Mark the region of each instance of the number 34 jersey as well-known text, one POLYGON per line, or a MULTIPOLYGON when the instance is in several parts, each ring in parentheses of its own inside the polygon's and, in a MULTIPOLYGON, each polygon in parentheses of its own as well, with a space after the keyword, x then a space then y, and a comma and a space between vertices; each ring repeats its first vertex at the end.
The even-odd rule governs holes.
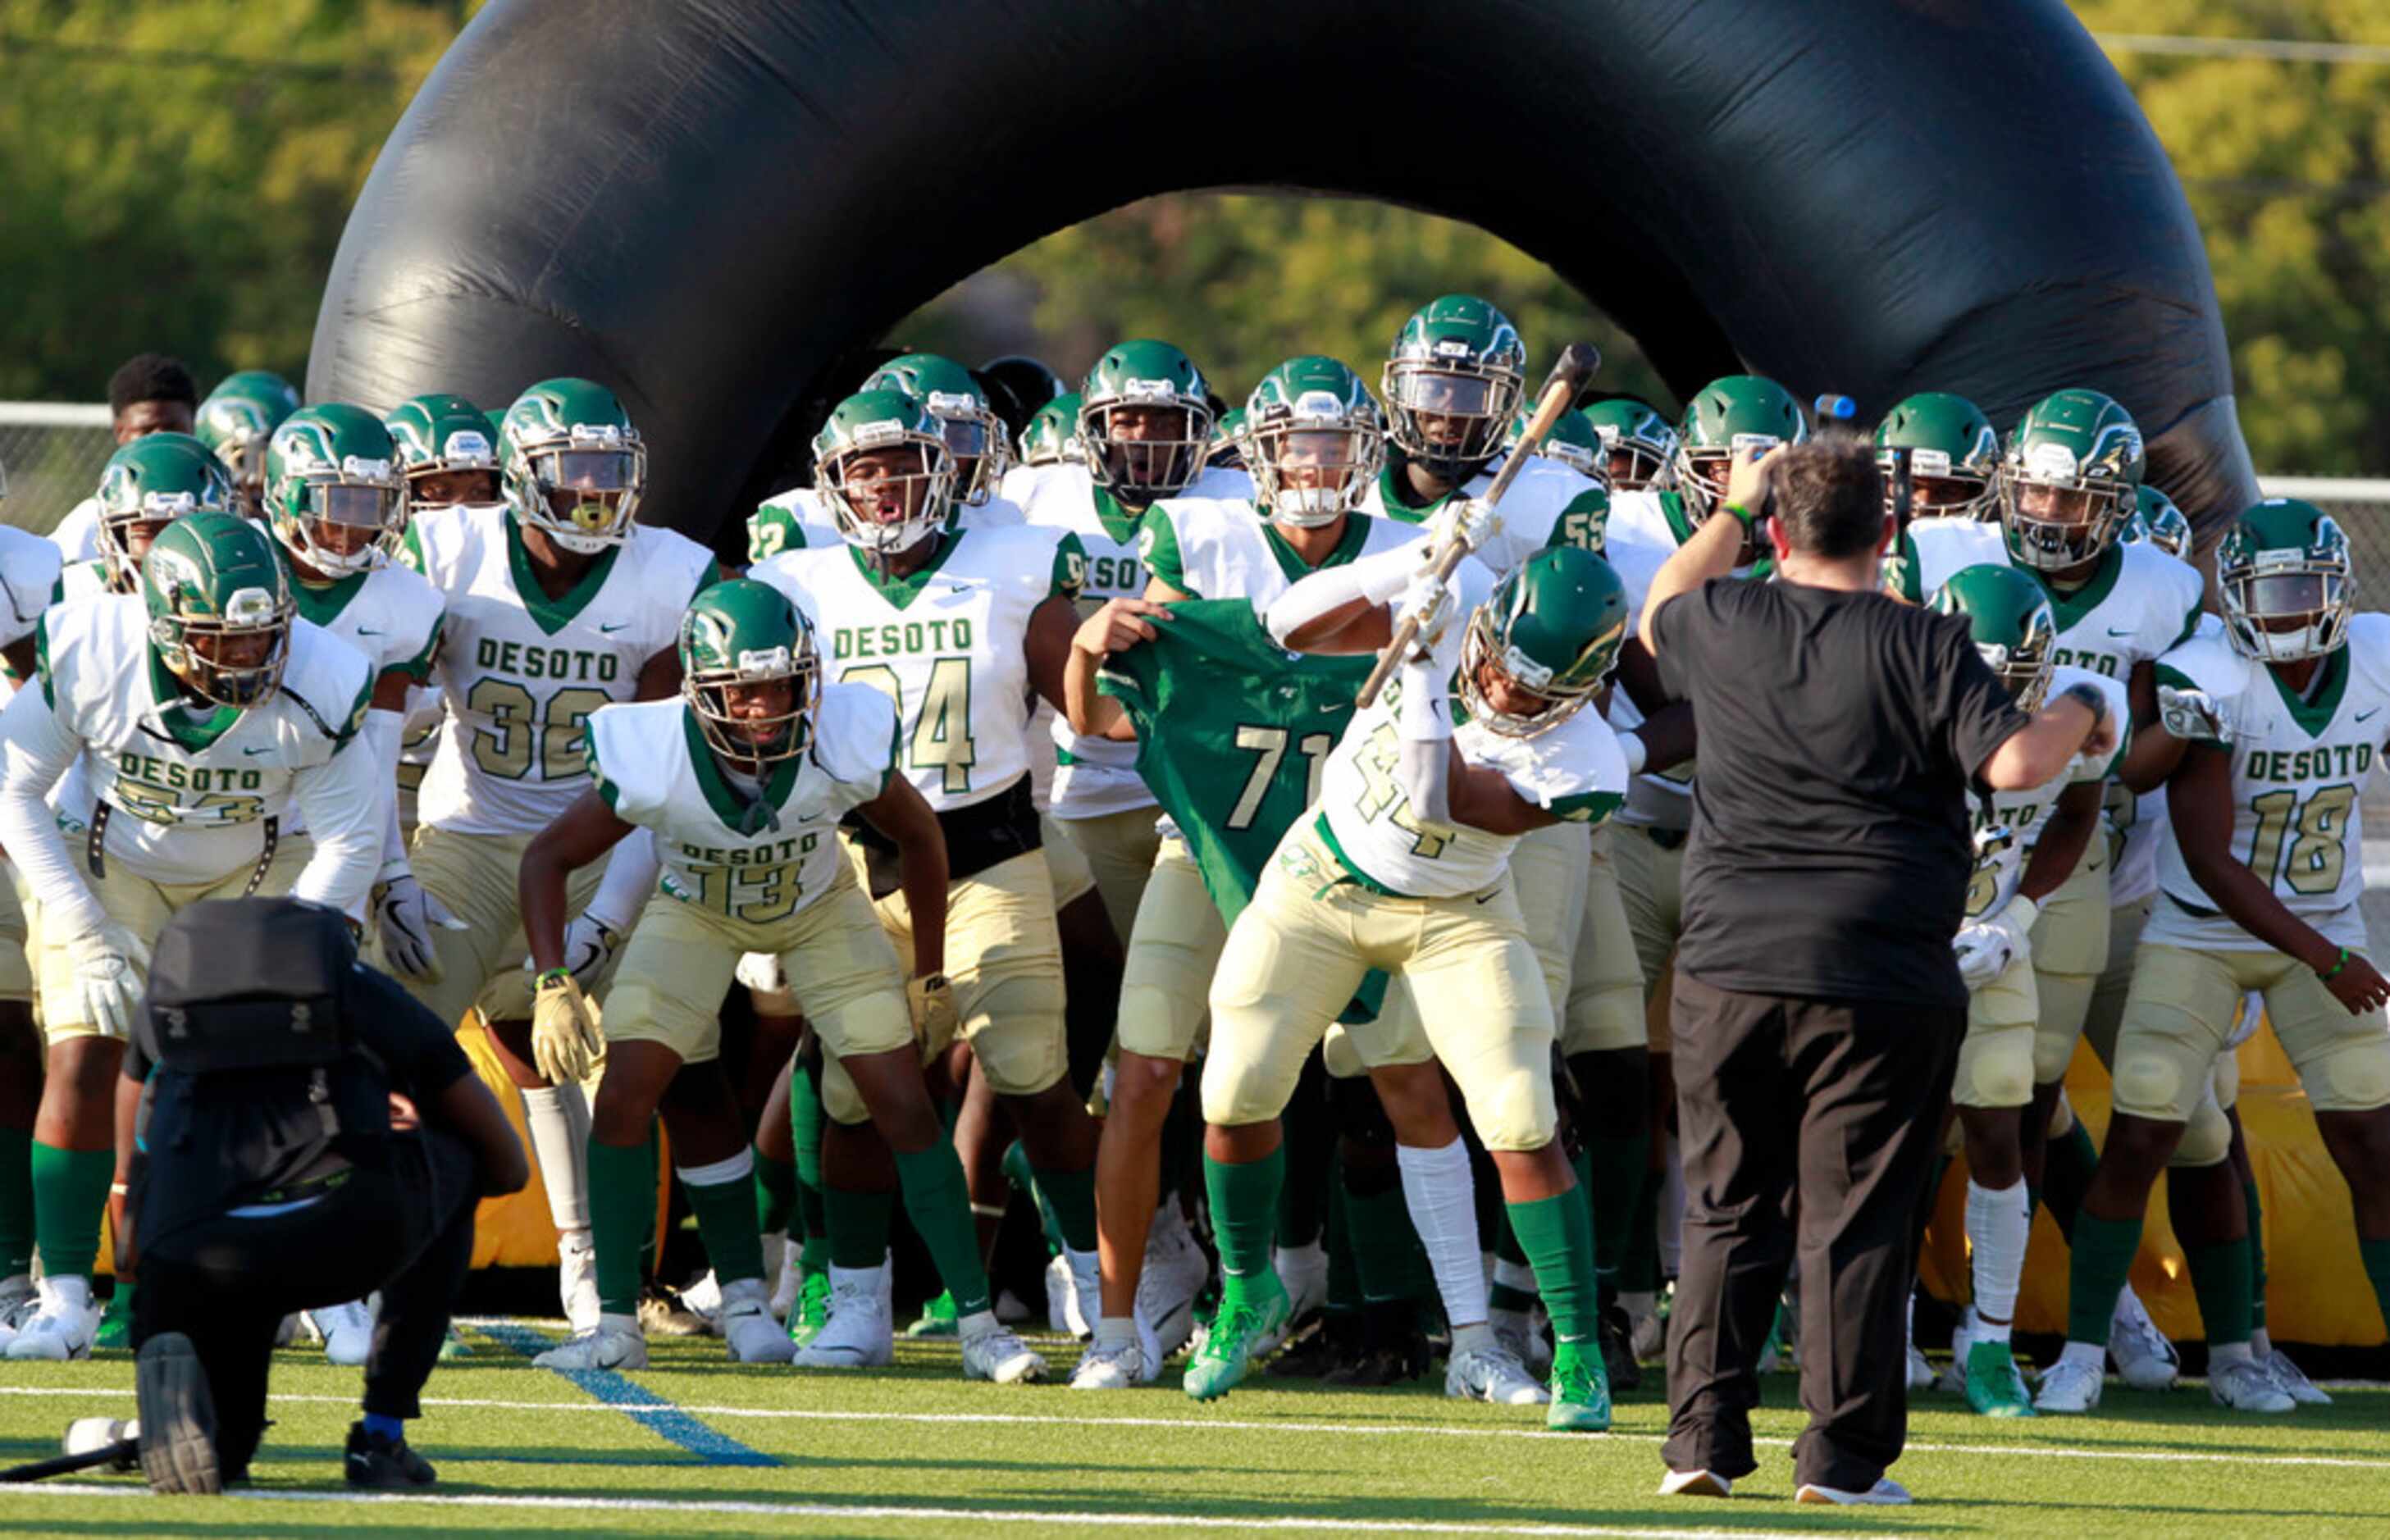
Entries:
POLYGON ((897 766, 897 716, 886 695, 863 686, 826 686, 814 712, 814 740, 804 753, 777 764, 763 782, 761 801, 752 801, 726 778, 688 708, 677 699, 601 708, 590 720, 588 759, 596 788, 619 818, 655 831, 662 894, 743 924, 771 924, 799 911, 829 887, 845 863, 836 838, 838 821, 848 810, 879 798, 897 766))
MULTIPOLYGON (((2363 612, 2351 618, 2345 645, 2324 661, 2309 699, 2294 696, 2268 667, 2238 654, 2222 635, 2202 635, 2164 656, 2156 666, 2160 687, 2202 690, 2213 700, 2228 739, 2234 808, 2230 853, 2268 883, 2287 908, 2334 943, 2360 951, 2368 941, 2358 903, 2364 885, 2358 799, 2390 733, 2390 616, 2363 612)), ((2239 951, 2268 949, 2219 911, 2192 876, 2175 840, 2168 838, 2160 851, 2160 897, 2143 939, 2192 949, 2239 951)))
POLYGON ((626 542, 600 555, 572 592, 552 599, 538 586, 512 513, 500 507, 461 506, 429 511, 411 521, 401 557, 440 590, 446 614, 435 674, 450 721, 418 794, 418 822, 466 834, 520 834, 540 830, 588 786, 585 724, 600 707, 635 699, 640 669, 652 656, 676 646, 679 622, 692 596, 717 577, 711 553, 673 531, 639 524, 626 542))
POLYGON ((904 772, 932 807, 945 812, 976 804, 1009 788, 1029 768, 1027 734, 1032 704, 1025 648, 1030 617, 1048 597, 1075 597, 1086 561, 1075 535, 1050 528, 1014 526, 950 529, 931 563, 903 579, 880 576, 862 553, 848 546, 786 553, 751 570, 749 575, 785 593, 812 621, 830 680, 876 687, 896 703, 901 720, 904 772))

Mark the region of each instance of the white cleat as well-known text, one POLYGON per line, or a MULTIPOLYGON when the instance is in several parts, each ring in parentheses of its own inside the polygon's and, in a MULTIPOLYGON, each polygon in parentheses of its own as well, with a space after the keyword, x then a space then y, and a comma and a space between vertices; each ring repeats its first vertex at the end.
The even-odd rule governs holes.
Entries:
POLYGON ((1666 1472, 1658 1489, 1658 1495, 1664 1496, 1692 1496, 1727 1498, 1731 1496, 1731 1479, 1720 1476, 1703 1469, 1681 1471, 1672 1469, 1666 1472))
POLYGON ((1068 1387, 1074 1391, 1126 1390, 1150 1382, 1158 1376, 1159 1365, 1149 1362, 1137 1343, 1091 1342, 1073 1369, 1068 1387))
POLYGON ((297 1340, 303 1327, 303 1318, 302 1313, 291 1313, 284 1316, 277 1326, 272 1345, 277 1350, 289 1347, 297 1340))
POLYGON ((1662 1357, 1665 1347, 1665 1320, 1654 1310, 1630 1312, 1631 1327, 1630 1346, 1638 1362, 1650 1362, 1662 1357))
POLYGON ((707 1334, 721 1335, 720 1317, 725 1306, 725 1292, 715 1271, 710 1269, 705 1275, 679 1292, 680 1305, 701 1323, 707 1334))
POLYGON ((2105 1380, 2099 1365, 2063 1358, 2043 1372, 2034 1404, 2037 1414, 2071 1415, 2086 1414, 2099 1407, 2105 1380))
POLYGON ((567 1322, 576 1336, 595 1330, 601 1312, 597 1279, 597 1264, 592 1235, 586 1228, 561 1233, 559 1237, 559 1298, 567 1322))
POLYGON ((797 1285, 784 1232, 771 1232, 761 1236, 765 1267, 764 1278, 768 1303, 776 1319, 785 1319, 788 1309, 793 1303, 797 1285), (782 1303, 781 1295, 785 1290, 789 1303, 782 1303))
POLYGON ((715 1326, 726 1343, 730 1360, 739 1363, 790 1364, 797 1347, 770 1312, 765 1284, 759 1277, 734 1281, 720 1290, 715 1326))
POLYGON ((2271 1415, 2293 1411, 2298 1404, 2266 1367, 2250 1357, 2240 1357, 2218 1364, 2211 1359, 2208 1375, 2211 1398, 2216 1405, 2236 1411, 2271 1415))
POLYGON ((644 1369, 648 1365, 647 1342, 633 1315, 601 1315, 592 1328, 534 1356, 533 1367, 561 1370, 644 1369))
POLYGON ((1497 1343, 1504 1352, 1518 1361, 1531 1376, 1548 1374, 1552 1357, 1552 1349, 1548 1341, 1538 1328, 1531 1312, 1492 1308, 1488 1314, 1488 1324, 1497 1343))
POLYGON ((1275 1249, 1274 1268, 1287 1292, 1289 1306, 1287 1320, 1291 1326, 1325 1306, 1328 1293, 1329 1260, 1323 1242, 1316 1242, 1302 1246, 1275 1249))
POLYGON ((1049 1259, 1044 1274, 1047 1301, 1046 1315, 1048 1329, 1058 1335, 1066 1335, 1084 1340, 1091 1336, 1090 1328, 1079 1315, 1071 1265, 1067 1256, 1059 1254, 1049 1259))
MULTIPOLYGON (((1971 1346, 1975 1317, 1972 1305, 1962 1311, 1953 1330, 1950 1366, 1938 1376, 1928 1380, 1932 1386, 1953 1394, 1965 1394, 1965 1367, 1971 1346)), ((1914 1391, 1921 1389, 1917 1377, 1919 1367, 1926 1362, 1911 1340, 1909 1347, 1909 1390, 1914 1391)), ((1926 1371, 1932 1376, 1929 1365, 1926 1371)))
POLYGON ((1448 1361, 1445 1383, 1446 1397, 1505 1405, 1530 1405, 1546 1404, 1549 1399, 1548 1390, 1532 1377, 1519 1358, 1499 1346, 1455 1352, 1448 1361))
POLYGON ((814 1368, 858 1368, 888 1367, 893 1360, 893 1334, 892 1312, 882 1293, 881 1279, 888 1270, 886 1264, 868 1270, 832 1267, 829 1321, 812 1342, 793 1355, 796 1367, 814 1368))
POLYGON ((2172 1343, 2160 1332, 2135 1291, 2128 1286, 2121 1290, 2112 1322, 2109 1354, 2120 1377, 2134 1390, 2161 1391, 2171 1387, 2179 1376, 2179 1358, 2172 1343))
POLYGON ((2300 1405, 2328 1405, 2332 1404, 2332 1398, 2314 1383, 2282 1350, 2275 1347, 2259 1362, 2281 1390, 2300 1405))
POLYGON ((306 1313, 311 1328, 321 1338, 327 1361, 338 1367, 355 1367, 364 1365, 370 1354, 375 1326, 373 1315, 363 1303, 353 1303, 316 1308, 306 1313))
POLYGON ((86 1359, 90 1355, 102 1313, 97 1307, 78 1304, 53 1292, 45 1284, 39 1305, 6 1347, 6 1357, 12 1361, 70 1361, 86 1359))
POLYGON ((1136 1314, 1153 1334, 1154 1366, 1189 1341, 1193 1329, 1196 1301, 1210 1277, 1210 1261, 1189 1230, 1173 1200, 1150 1233, 1136 1301, 1136 1314))
POLYGON ((1794 1500, 1798 1503, 1843 1506, 1896 1506, 1910 1504, 1914 1500, 1907 1489, 1889 1476, 1880 1478, 1870 1488, 1861 1491, 1851 1491, 1805 1482, 1797 1489, 1794 1500))
POLYGON ((29 1275, 18 1275, 0 1282, 0 1353, 4 1353, 7 1345, 39 1308, 39 1293, 29 1275))
POLYGON ((1062 1258, 1067 1264, 1072 1297, 1072 1315, 1077 1326, 1073 1334, 1083 1339, 1092 1339, 1094 1323, 1101 1317, 1101 1281, 1099 1257, 1097 1251, 1076 1251, 1066 1248, 1062 1258))
POLYGON ((981 1380, 1002 1385, 1031 1383, 1044 1379, 1047 1367, 1043 1357, 1009 1330, 998 1326, 973 1334, 961 1340, 963 1367, 966 1380, 981 1380))

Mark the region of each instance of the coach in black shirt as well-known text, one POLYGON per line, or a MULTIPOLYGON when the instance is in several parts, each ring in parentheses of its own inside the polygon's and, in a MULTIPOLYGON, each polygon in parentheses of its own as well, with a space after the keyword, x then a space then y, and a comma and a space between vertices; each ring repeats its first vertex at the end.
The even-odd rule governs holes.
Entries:
POLYGON ((1952 951, 1972 862, 1970 794, 2043 785, 2086 746, 2114 738, 2101 696, 2067 694, 2029 720, 1973 648, 1966 623, 1878 594, 1881 556, 1893 535, 1872 453, 1859 439, 1838 435, 1737 460, 1726 501, 1655 576, 1640 626, 1670 692, 1690 701, 1700 742, 1671 1021, 1688 1209, 1668 1351, 1672 1416, 1663 1494, 1718 1495, 1754 1468, 1747 1414, 1757 1400, 1756 1362, 1796 1250, 1800 1265, 1802 1398, 1812 1420, 1794 1448, 1801 1501, 1906 1502, 1886 1473, 1906 1437, 1905 1305, 1914 1264, 1911 1214, 1930 1171, 1968 1000, 1952 951), (1774 545, 1774 582, 1728 576, 1754 537, 1774 545))

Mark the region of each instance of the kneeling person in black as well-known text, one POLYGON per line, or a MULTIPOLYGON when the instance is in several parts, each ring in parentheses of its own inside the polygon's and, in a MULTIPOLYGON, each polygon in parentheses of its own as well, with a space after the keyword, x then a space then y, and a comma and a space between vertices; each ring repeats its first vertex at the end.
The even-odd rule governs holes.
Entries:
POLYGON ((470 1258, 477 1200, 522 1187, 529 1171, 519 1142, 447 1028, 390 979, 359 963, 348 925, 333 911, 289 899, 197 903, 175 917, 158 940, 147 1002, 124 1059, 116 1122, 133 1173, 120 1253, 141 1269, 134 1319, 144 1464, 158 1491, 210 1494, 244 1476, 264 1429, 266 1384, 276 1325, 288 1312, 382 1293, 365 1375, 364 1418, 350 1429, 345 1474, 354 1486, 422 1486, 434 1471, 405 1444, 403 1419, 414 1418, 470 1258))

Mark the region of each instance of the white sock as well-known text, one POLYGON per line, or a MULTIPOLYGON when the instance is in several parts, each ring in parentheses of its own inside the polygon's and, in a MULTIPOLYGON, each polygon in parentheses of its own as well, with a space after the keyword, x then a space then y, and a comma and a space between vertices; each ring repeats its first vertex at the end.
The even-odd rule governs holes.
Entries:
POLYGON ((1496 1345, 1490 1325, 1483 1321, 1471 1324, 1451 1326, 1450 1353, 1454 1357, 1468 1352, 1488 1349, 1496 1345))
POLYGON ((1971 1178, 1967 1185, 1965 1228, 1972 1249, 1977 1340, 2001 1341, 2009 1341, 2030 1232, 2030 1213, 2025 1187, 2022 1179, 2002 1189, 1985 1188, 1971 1178))
POLYGON ((577 1084, 544 1088, 525 1088, 521 1092, 526 1124, 555 1226, 560 1231, 585 1230, 591 1226, 585 1147, 590 1134, 590 1116, 585 1093, 577 1084))
POLYGON ((1137 1343, 1137 1339, 1133 1317, 1102 1316, 1097 1321, 1093 1334, 1093 1341, 1099 1345, 1122 1346, 1137 1343))
POLYGON ((2106 1352, 2105 1345, 2069 1340, 2062 1350, 2062 1362, 2085 1364, 2096 1372, 2104 1373, 2106 1352))
POLYGON ((961 1340, 971 1341, 1000 1328, 1000 1325, 991 1309, 984 1309, 960 1316, 957 1322, 958 1335, 961 1340))
POLYGON ((2257 1328, 2253 1329, 2249 1343, 2253 1356, 2261 1360, 2270 1357, 2274 1350, 2271 1342, 2268 1328, 2257 1328))
POLYGON ((38 1286, 45 1304, 89 1311, 93 1303, 89 1278, 79 1275, 45 1276, 38 1286))
POLYGON ((2211 1344, 2207 1353, 2212 1374, 2216 1367, 2236 1361, 2250 1361, 2252 1357, 2251 1343, 2244 1341, 2240 1343, 2219 1344, 2211 1344))
POLYGON ((1398 1164, 1407 1209, 1431 1263, 1448 1321, 1484 1323, 1487 1318, 1487 1285, 1479 1250, 1471 1173, 1466 1146, 1458 1138, 1439 1149, 1397 1145, 1398 1164))

